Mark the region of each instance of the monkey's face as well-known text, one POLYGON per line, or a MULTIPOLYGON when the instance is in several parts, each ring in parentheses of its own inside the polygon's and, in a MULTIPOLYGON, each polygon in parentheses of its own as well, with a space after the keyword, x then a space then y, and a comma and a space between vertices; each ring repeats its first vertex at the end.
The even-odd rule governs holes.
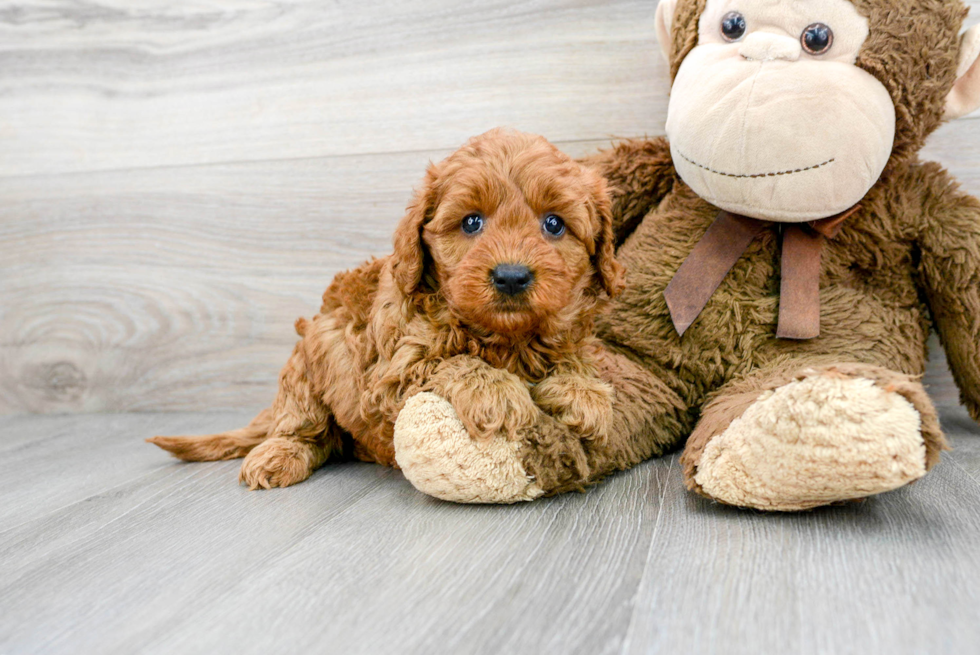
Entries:
POLYGON ((877 79, 854 64, 869 33, 868 20, 847 0, 708 0, 699 23, 699 41, 681 65, 672 88, 666 128, 676 169, 684 181, 699 195, 720 208, 748 216, 782 222, 798 222, 832 216, 857 204, 877 181, 889 159, 895 135, 896 113, 888 91, 877 79))

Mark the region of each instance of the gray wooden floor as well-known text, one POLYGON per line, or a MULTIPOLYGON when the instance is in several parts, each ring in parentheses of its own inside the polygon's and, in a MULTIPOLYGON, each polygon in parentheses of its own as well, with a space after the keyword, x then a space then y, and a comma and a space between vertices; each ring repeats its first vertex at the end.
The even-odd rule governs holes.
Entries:
MULTIPOLYGON (((940 355, 926 379, 956 448, 925 481, 870 501, 790 516, 763 515, 713 505, 684 492, 675 457, 649 462, 590 491, 513 507, 460 507, 421 496, 396 471, 355 463, 321 469, 309 482, 284 490, 251 493, 236 485, 237 462, 183 466, 141 440, 152 435, 238 427, 273 397, 277 374, 295 339, 293 320, 313 313, 332 275, 390 249, 390 234, 428 160, 442 157, 469 136, 499 124, 539 132, 576 156, 608 145, 612 138, 662 134, 667 102, 667 72, 653 37, 654 0, 500 0, 470 4, 449 0, 20 0, 0 3, 0 472, 0 653, 546 653, 980 653, 980 429, 963 412, 940 355)), ((935 133, 922 156, 946 165, 971 193, 980 195, 979 112, 935 133)), ((980 21, 980 0, 971 0, 970 25, 980 21)))
POLYGON ((956 448, 931 475, 913 486, 866 502, 794 515, 767 515, 713 505, 684 491, 675 456, 646 463, 586 493, 506 507, 458 506, 419 495, 397 471, 355 462, 320 469, 308 482, 283 490, 249 492, 236 484, 237 463, 181 464, 141 442, 142 435, 234 427, 248 418, 247 413, 160 413, 8 418, 0 429, 0 454, 6 475, 0 498, 0 653, 281 653, 322 651, 336 653, 975 653, 980 651, 980 433, 962 409, 953 407, 942 412, 956 448))

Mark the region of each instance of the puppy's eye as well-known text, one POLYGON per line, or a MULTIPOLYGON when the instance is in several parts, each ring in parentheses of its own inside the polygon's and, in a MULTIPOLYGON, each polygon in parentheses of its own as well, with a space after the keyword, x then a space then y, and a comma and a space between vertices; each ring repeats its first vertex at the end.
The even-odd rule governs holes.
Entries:
POLYGON ((826 53, 832 46, 834 38, 832 29, 827 25, 820 23, 814 23, 807 27, 801 35, 801 42, 804 50, 811 55, 820 55, 826 53))
POLYGON ((746 19, 741 13, 733 11, 728 13, 722 18, 721 27, 721 31, 724 38, 728 41, 733 42, 737 41, 743 37, 747 29, 746 19))
POLYGON ((472 213, 464 217, 461 224, 461 228, 463 232, 470 235, 479 233, 484 228, 484 219, 482 215, 478 213, 472 213))
POLYGON ((562 235, 565 231, 565 223, 560 217, 554 214, 548 214, 542 222, 543 229, 549 235, 557 237, 562 235))

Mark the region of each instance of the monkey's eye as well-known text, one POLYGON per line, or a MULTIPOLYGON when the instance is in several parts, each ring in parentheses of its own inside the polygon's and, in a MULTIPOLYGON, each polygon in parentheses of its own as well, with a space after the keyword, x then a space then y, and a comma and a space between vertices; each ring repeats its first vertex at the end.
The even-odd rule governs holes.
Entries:
POLYGON ((485 221, 481 214, 474 212, 464 217, 461 224, 462 231, 467 234, 476 234, 483 230, 485 221))
POLYGON ((547 214, 541 223, 545 232, 552 236, 557 237, 561 236, 565 231, 565 223, 560 217, 554 214, 547 214))
POLYGON ((743 37, 747 28, 745 17, 741 13, 733 11, 728 13, 722 18, 721 27, 721 31, 724 38, 728 41, 732 42, 737 41, 743 37))
POLYGON ((820 55, 826 53, 832 46, 834 38, 832 29, 827 25, 820 23, 815 23, 808 26, 803 32, 801 36, 801 41, 803 49, 808 53, 812 55, 820 55))

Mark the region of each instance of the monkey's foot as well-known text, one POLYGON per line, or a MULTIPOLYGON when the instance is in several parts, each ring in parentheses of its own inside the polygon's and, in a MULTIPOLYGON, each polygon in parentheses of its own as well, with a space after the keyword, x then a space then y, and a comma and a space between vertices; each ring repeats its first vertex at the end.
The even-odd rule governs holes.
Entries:
MULTIPOLYGON (((893 490, 924 476, 930 463, 923 434, 923 416, 908 398, 878 381, 832 370, 804 371, 797 379, 771 390, 762 391, 738 416, 719 416, 740 404, 720 397, 708 405, 691 441, 699 445, 685 452, 687 486, 704 495, 730 505, 778 511, 796 511, 893 490)), ((922 385, 902 376, 905 385, 922 385)))
POLYGON ((409 399, 399 414, 394 429, 395 458, 404 475, 419 491, 443 500, 461 503, 512 503, 532 500, 542 495, 543 491, 526 472, 521 459, 521 445, 502 436, 478 441, 471 438, 450 403, 436 394, 420 393, 409 399))

